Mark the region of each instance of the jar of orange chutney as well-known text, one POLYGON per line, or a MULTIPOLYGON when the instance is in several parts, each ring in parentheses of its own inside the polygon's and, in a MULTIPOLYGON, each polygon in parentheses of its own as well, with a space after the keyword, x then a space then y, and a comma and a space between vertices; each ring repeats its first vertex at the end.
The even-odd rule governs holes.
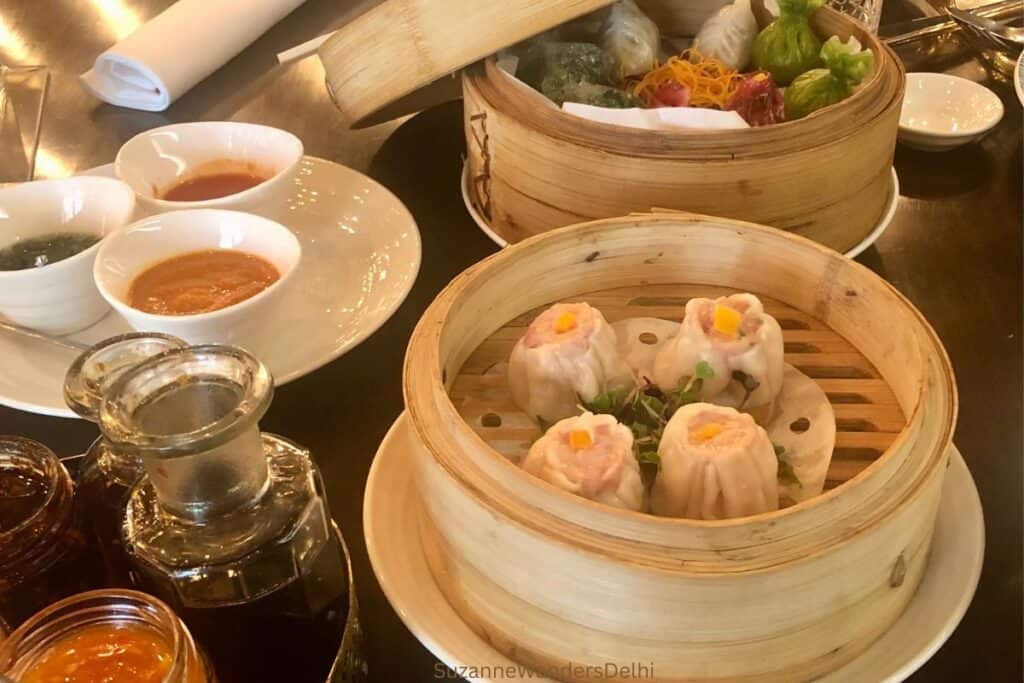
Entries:
POLYGON ((35 614, 0 643, 0 672, 16 683, 93 683, 100 681, 111 683, 214 683, 214 677, 199 653, 189 631, 171 609, 156 598, 140 592, 127 590, 99 590, 77 594, 56 603, 35 614))

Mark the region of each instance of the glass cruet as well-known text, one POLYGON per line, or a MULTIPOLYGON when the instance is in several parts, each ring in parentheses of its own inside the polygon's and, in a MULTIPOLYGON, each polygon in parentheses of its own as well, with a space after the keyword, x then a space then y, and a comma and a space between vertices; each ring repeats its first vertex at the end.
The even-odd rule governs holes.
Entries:
MULTIPOLYGON (((134 453, 121 450, 100 436, 87 451, 80 470, 75 504, 84 529, 102 558, 106 585, 124 587, 132 585, 127 557, 121 544, 120 533, 128 491, 142 473, 142 463, 134 453)), ((184 341, 173 336, 156 333, 129 333, 104 340, 84 351, 71 365, 65 376, 64 392, 65 402, 78 415, 93 422, 98 422, 102 401, 112 383, 128 369, 153 356, 168 350, 187 346, 184 341)))
POLYGON ((130 492, 122 536, 142 586, 170 603, 209 653, 221 680, 255 680, 324 681, 338 649, 348 610, 348 574, 340 539, 334 532, 318 469, 306 449, 284 438, 260 432, 258 422, 270 405, 274 386, 268 369, 243 349, 221 346, 198 346, 167 351, 125 372, 111 387, 102 405, 100 427, 110 444, 141 459, 146 474, 130 492))

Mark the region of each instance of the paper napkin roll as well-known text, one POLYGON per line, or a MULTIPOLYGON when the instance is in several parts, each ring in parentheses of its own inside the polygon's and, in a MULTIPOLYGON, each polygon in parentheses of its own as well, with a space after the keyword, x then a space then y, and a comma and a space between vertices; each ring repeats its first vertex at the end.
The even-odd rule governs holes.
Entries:
POLYGON ((180 0, 139 28, 129 36, 98 56, 92 68, 80 77, 85 88, 100 99, 115 105, 150 111, 162 111, 184 93, 236 55, 276 23, 301 4, 304 0, 180 0))

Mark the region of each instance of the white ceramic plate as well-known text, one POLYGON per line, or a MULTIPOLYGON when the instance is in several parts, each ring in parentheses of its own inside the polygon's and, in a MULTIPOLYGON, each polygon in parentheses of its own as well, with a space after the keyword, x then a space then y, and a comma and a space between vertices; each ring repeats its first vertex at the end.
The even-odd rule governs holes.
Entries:
MULTIPOLYGON (((888 227, 895 213, 898 204, 899 194, 899 181, 894 167, 891 171, 892 180, 887 195, 884 211, 878 223, 865 239, 844 254, 848 257, 854 258, 871 246, 888 227)), ((508 246, 508 242, 492 229, 473 201, 469 189, 469 177, 468 164, 464 164, 461 179, 461 191, 466 209, 477 225, 494 243, 503 248, 508 246)))
MULTIPOLYGON (((404 413, 391 428, 376 454, 367 483, 364 505, 364 527, 370 561, 383 591, 403 622, 427 649, 456 672, 490 667, 491 672, 503 667, 520 667, 486 643, 459 618, 434 582, 421 547, 417 525, 421 509, 415 487, 408 439, 415 438, 404 413)), ((960 453, 955 450, 944 483, 943 494, 928 566, 918 590, 901 618, 870 648, 846 666, 819 680, 831 683, 855 683, 904 680, 925 663, 949 637, 962 618, 974 594, 980 575, 984 550, 984 528, 981 505, 974 482, 960 453)), ((495 679, 466 675, 472 681, 490 681, 495 679)), ((500 681, 516 680, 504 676, 500 681)))
MULTIPOLYGON (((421 257, 420 235, 414 219, 399 199, 377 182, 349 168, 314 157, 304 157, 290 191, 259 209, 258 213, 288 226, 298 237, 303 247, 303 258, 289 285, 277 319, 267 322, 276 328, 276 340, 263 357, 279 386, 314 371, 362 342, 382 325, 406 298, 417 276, 421 257)), ((0 331, 0 404, 42 414, 74 417, 62 399, 63 376, 76 353, 47 343, 0 331)), ((95 325, 68 338, 87 344, 131 330, 126 321, 113 311, 95 325)), ((113 176, 113 163, 84 172, 89 175, 113 176)))
POLYGON ((1018 99, 1023 106, 1024 104, 1024 53, 1023 51, 1017 60, 1014 71, 1014 86, 1018 99))

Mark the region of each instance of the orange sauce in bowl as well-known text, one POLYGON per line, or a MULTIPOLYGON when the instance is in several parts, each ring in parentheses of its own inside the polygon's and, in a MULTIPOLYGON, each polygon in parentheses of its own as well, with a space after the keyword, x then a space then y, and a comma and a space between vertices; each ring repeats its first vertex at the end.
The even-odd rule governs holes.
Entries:
POLYGON ((267 177, 245 172, 224 172, 206 174, 184 180, 163 191, 160 198, 169 201, 200 201, 219 198, 238 193, 256 186, 267 180, 267 177))
POLYGON ((184 254, 156 263, 137 275, 130 285, 127 297, 128 305, 145 312, 162 315, 186 315, 210 312, 241 302, 261 292, 279 279, 280 274, 273 264, 258 256, 235 250, 203 250, 184 254))
POLYGON ((161 683, 171 667, 173 654, 169 643, 153 630, 138 625, 122 624, 98 624, 78 631, 51 644, 22 676, 19 683, 161 683))

